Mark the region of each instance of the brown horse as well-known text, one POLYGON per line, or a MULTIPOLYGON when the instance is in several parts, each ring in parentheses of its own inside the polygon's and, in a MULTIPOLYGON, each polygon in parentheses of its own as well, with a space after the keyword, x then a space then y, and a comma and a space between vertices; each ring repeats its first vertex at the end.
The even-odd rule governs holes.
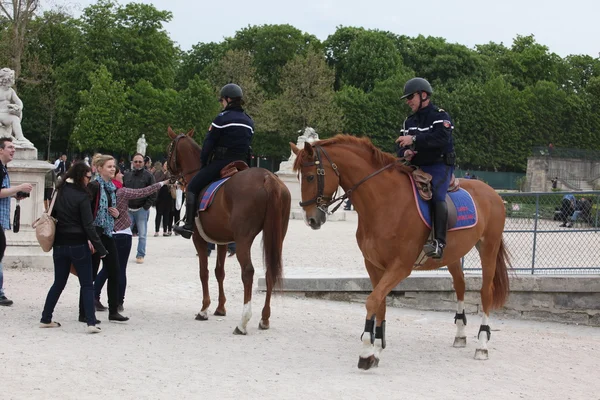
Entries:
MULTIPOLYGON (((247 334, 246 328, 251 316, 251 303, 254 269, 251 259, 251 247, 256 236, 263 231, 263 252, 266 269, 266 280, 267 292, 259 329, 269 329, 270 301, 273 287, 278 284, 282 276, 282 246, 288 227, 291 197, 289 191, 276 175, 265 169, 259 168, 251 168, 238 172, 226 181, 217 193, 211 206, 196 217, 194 232, 192 238, 199 257, 200 278, 203 289, 203 298, 202 307, 195 319, 200 320, 208 320, 208 308, 210 304, 208 281, 209 273, 208 269, 207 240, 218 244, 215 273, 219 288, 219 301, 214 315, 226 315, 223 283, 225 275, 224 264, 227 243, 235 242, 237 258, 241 267, 241 275, 244 287, 244 305, 241 321, 234 330, 234 334, 247 334)), ((167 166, 170 173, 178 178, 183 185, 187 184, 201 167, 200 154, 202 148, 192 139, 193 130, 185 134, 176 135, 169 126, 168 135, 172 140, 169 146, 167 166)))
POLYGON ((358 216, 357 242, 363 254, 366 267, 374 289, 366 301, 367 314, 358 367, 366 369, 378 364, 380 354, 385 345, 386 295, 415 269, 432 270, 447 265, 452 276, 458 302, 456 318, 457 330, 454 347, 466 347, 464 300, 465 282, 460 259, 475 246, 480 254, 483 277, 481 292, 483 311, 475 359, 488 359, 487 343, 490 337, 489 313, 492 308, 502 307, 508 297, 509 285, 507 268, 510 264, 502 238, 505 220, 505 209, 501 198, 494 190, 483 182, 472 180, 461 180, 461 186, 470 193, 475 202, 478 218, 477 224, 472 228, 449 232, 443 260, 428 259, 425 263, 416 265, 430 230, 422 221, 417 211, 411 182, 408 175, 413 170, 399 163, 397 158, 379 150, 366 138, 340 135, 333 138, 310 144, 306 142, 303 150, 290 143, 292 150, 297 156, 294 168, 300 173, 302 204, 306 214, 306 222, 314 229, 319 229, 325 222, 329 206, 337 201, 332 198, 339 185, 349 194, 358 216))

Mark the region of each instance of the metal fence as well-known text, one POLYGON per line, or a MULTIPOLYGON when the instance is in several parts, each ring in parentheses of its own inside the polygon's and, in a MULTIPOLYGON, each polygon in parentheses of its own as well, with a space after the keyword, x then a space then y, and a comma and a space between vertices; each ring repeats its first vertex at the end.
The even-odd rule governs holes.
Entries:
MULTIPOLYGON (((506 209, 506 221, 504 233, 504 239, 511 256, 511 262, 516 273, 527 274, 600 274, 600 191, 582 192, 538 193, 501 193, 506 209), (575 204, 568 205, 562 201, 566 195, 572 195, 576 200, 575 204)), ((463 270, 468 271, 481 271, 479 253, 474 249, 463 258, 463 270)))

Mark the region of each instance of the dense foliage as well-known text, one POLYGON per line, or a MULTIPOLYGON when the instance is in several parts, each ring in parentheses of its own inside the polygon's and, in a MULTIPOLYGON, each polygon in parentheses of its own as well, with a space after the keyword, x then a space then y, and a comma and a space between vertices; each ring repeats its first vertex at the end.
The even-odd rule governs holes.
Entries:
POLYGON ((200 142, 210 122, 219 110, 218 89, 227 82, 238 82, 246 92, 247 111, 256 120, 255 153, 268 157, 283 158, 289 156, 289 144, 305 126, 312 126, 324 138, 339 132, 369 136, 382 150, 393 151, 393 143, 409 110, 400 98, 404 82, 412 76, 423 76, 434 85, 434 103, 448 111, 454 119, 458 164, 463 168, 503 171, 523 171, 533 146, 547 146, 600 149, 600 59, 584 55, 557 56, 531 36, 516 36, 511 46, 491 42, 471 48, 436 37, 409 37, 390 32, 341 26, 323 42, 289 25, 247 26, 219 43, 199 43, 186 52, 178 48, 163 27, 173 16, 148 4, 132 3, 121 5, 110 0, 100 0, 75 18, 64 11, 33 13, 29 21, 18 21, 26 30, 24 40, 15 43, 13 20, 0 17, 0 65, 20 69, 16 88, 25 105, 23 123, 26 136, 49 156, 64 150, 92 152, 99 150, 125 155, 133 153, 138 136, 145 133, 151 153, 164 152, 168 125, 179 131, 196 130, 200 142), (22 54, 17 64, 15 54, 22 54))

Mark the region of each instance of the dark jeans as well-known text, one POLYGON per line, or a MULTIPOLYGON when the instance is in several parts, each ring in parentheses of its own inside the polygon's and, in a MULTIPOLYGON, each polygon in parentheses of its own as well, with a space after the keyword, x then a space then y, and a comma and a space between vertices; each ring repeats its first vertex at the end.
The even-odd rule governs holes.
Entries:
POLYGON ((187 190, 189 192, 191 192, 198 196, 201 190, 212 182, 218 180, 220 176, 221 169, 231 162, 238 159, 234 158, 232 159, 214 160, 208 165, 202 168, 193 178, 188 185, 187 190))
MULTIPOLYGON (((228 243, 227 248, 229 252, 236 252, 236 246, 235 242, 231 242, 233 243, 228 243)), ((209 241, 207 248, 208 246, 208 256, 210 256, 211 252, 212 251, 216 249, 216 247, 214 243, 210 243, 209 241)))
POLYGON ((67 246, 54 246, 53 252, 54 268, 55 275, 54 282, 49 291, 47 296, 42 314, 41 323, 51 323, 54 309, 67 282, 70 272, 70 266, 73 265, 77 273, 81 288, 80 291, 80 300, 83 304, 83 307, 88 325, 95 325, 96 319, 93 298, 92 261, 91 253, 87 244, 67 246))
MULTIPOLYGON (((132 246, 132 236, 128 234, 114 234, 113 237, 116 247, 118 256, 119 270, 119 304, 123 304, 127 285, 126 269, 132 246)), ((108 276, 107 268, 102 268, 95 280, 94 284, 95 298, 100 300, 101 292, 108 276)))
POLYGON ((155 228, 155 232, 159 232, 161 220, 162 219, 163 232, 167 232, 172 230, 172 217, 171 219, 172 198, 164 200, 158 201, 157 200, 156 207, 155 228))
POLYGON ((422 170, 432 175, 432 179, 431 183, 432 189, 432 202, 445 202, 446 195, 450 184, 451 177, 454 171, 454 167, 440 163, 432 165, 422 166, 421 167, 422 170))
MULTIPOLYGON (((118 311, 119 301, 119 267, 118 254, 115 242, 113 238, 105 235, 101 233, 100 238, 108 253, 108 255, 102 259, 102 270, 107 269, 108 283, 108 295, 109 313, 115 313, 118 311)), ((95 262, 99 262, 100 257, 97 252, 92 256, 95 262)), ((80 314, 83 314, 84 309, 81 306, 81 300, 80 302, 80 314)))

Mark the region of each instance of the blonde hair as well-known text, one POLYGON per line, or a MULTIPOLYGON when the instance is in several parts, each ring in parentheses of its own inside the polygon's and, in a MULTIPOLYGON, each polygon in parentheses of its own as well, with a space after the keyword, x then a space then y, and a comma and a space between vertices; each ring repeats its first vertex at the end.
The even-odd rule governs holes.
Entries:
POLYGON ((92 165, 96 167, 96 168, 104 166, 106 162, 111 161, 109 160, 114 160, 116 159, 112 156, 98 153, 93 156, 92 161, 92 165))

